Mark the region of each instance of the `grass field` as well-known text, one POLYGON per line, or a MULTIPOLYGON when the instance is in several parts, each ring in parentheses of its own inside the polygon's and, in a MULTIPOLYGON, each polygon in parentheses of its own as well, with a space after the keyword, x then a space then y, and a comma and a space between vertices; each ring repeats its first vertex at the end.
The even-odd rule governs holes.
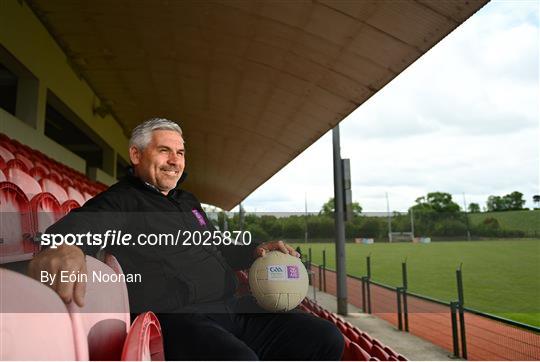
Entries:
POLYGON ((535 232, 540 236, 540 210, 523 210, 521 211, 493 212, 469 214, 471 223, 475 224, 479 224, 488 217, 492 217, 498 220, 500 227, 509 230, 520 230, 530 234, 535 232))
MULTIPOLYGON (((358 276, 366 275, 366 256, 371 253, 372 279, 393 286, 401 286, 401 263, 407 257, 409 287, 410 291, 444 301, 457 300, 457 293, 455 271, 462 262, 465 306, 540 327, 540 240, 493 240, 495 241, 453 242, 434 242, 430 244, 396 243, 378 243, 370 245, 346 244, 347 274, 358 276)), ((328 268, 335 269, 335 247, 332 243, 316 244, 297 243, 292 245, 301 247, 303 253, 307 255, 307 250, 311 246, 313 262, 317 264, 322 263, 322 249, 326 250, 328 268)))

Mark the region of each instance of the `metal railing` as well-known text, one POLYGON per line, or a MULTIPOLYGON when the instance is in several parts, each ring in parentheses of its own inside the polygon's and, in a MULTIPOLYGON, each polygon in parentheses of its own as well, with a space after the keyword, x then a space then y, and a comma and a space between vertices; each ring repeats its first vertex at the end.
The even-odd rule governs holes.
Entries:
MULTIPOLYGON (((456 270, 457 300, 447 302, 412 292, 408 290, 407 262, 402 262, 402 286, 392 286, 372 280, 371 271, 371 256, 366 256, 367 275, 360 277, 348 275, 349 291, 349 303, 361 308, 363 312, 376 315, 395 325, 399 331, 412 333, 446 349, 456 358, 480 360, 540 360, 540 328, 469 308, 465 306, 462 270, 461 266, 456 270)), ((320 266, 311 262, 312 253, 310 248, 306 266, 314 271, 313 286, 318 285, 318 290, 335 295, 335 278, 326 276, 335 276, 335 271, 327 267, 325 253, 323 252, 323 262, 320 266)))

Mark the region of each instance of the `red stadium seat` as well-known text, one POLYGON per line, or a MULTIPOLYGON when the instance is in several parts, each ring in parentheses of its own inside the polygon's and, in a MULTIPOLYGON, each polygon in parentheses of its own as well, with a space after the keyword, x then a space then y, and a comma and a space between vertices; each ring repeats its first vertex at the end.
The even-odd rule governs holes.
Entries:
POLYGON ((59 219, 62 215, 61 206, 57 199, 51 194, 46 192, 42 192, 30 200, 30 207, 31 209, 34 234, 39 232, 43 233, 51 225, 59 219))
POLYGON ((336 325, 340 330, 342 333, 346 335, 348 333, 348 329, 346 325, 341 320, 337 320, 336 325))
POLYGON ((20 160, 15 158, 10 160, 6 163, 5 170, 12 169, 17 169, 27 172, 28 170, 25 164, 20 160))
POLYGON ((364 350, 368 352, 371 352, 373 345, 367 338, 365 338, 364 334, 362 334, 357 341, 358 345, 364 350))
POLYGON ((48 178, 49 178, 54 181, 58 184, 60 185, 62 181, 62 176, 58 171, 53 168, 49 168, 49 173, 48 178))
POLYGON ((351 341, 349 345, 349 353, 351 358, 350 360, 362 361, 366 361, 370 359, 370 354, 365 351, 359 346, 356 343, 351 341))
POLYGON ((30 159, 20 152, 16 152, 18 153, 15 153, 15 158, 21 160, 25 165, 27 170, 31 170, 34 166, 34 164, 30 159))
POLYGON ((85 202, 84 196, 78 191, 78 190, 73 187, 67 187, 67 192, 69 199, 77 201, 81 207, 85 202))
MULTIPOLYGON (((0 293, 0 303, 2 310, 0 328, 0 334, 2 341, 2 345, 0 349, 0 360, 77 360, 77 356, 75 350, 72 323, 65 305, 52 289, 22 274, 5 269, 0 269, 0 279, 2 283, 2 290, 7 292, 0 293)), ((82 356, 86 361, 88 356, 82 356)))
POLYGON ((69 176, 66 176, 64 173, 63 178, 61 184, 66 190, 69 186, 73 187, 76 186, 78 188, 69 176))
MULTIPOLYGON (((42 192, 41 186, 39 184, 35 179, 28 174, 22 170, 14 168, 8 168, 7 179, 11 182, 17 185, 26 195, 29 200, 36 195, 42 192)), ((9 162, 14 161, 14 159, 9 162)))
POLYGON ((39 181, 43 191, 46 192, 53 194, 60 204, 62 204, 69 200, 68 194, 66 192, 63 187, 62 187, 54 181, 47 178, 44 178, 39 181))
POLYGON ((37 249, 30 238, 32 231, 32 224, 29 209, 29 203, 28 199, 22 190, 15 184, 8 182, 0 182, 0 225, 3 225, 0 229, 0 239, 2 242, 0 245, 0 264, 17 261, 30 259, 37 249))
POLYGON ((393 357, 397 359, 398 354, 393 350, 389 347, 388 346, 384 346, 383 350, 391 357, 393 357))
POLYGON ((15 158, 14 154, 8 149, 4 147, 4 144, 0 145, 0 157, 2 157, 5 162, 8 162, 10 160, 15 158))
MULTIPOLYGON (((129 306, 126 283, 104 283, 89 277, 86 285, 85 302, 84 307, 79 307, 73 301, 67 306, 75 326, 80 327, 75 329, 75 339, 77 348, 85 347, 91 361, 112 360, 120 360, 123 346, 130 326, 129 306)), ((116 272, 105 264, 87 255, 86 261, 88 274, 95 272, 102 275, 117 276, 116 272)))
POLYGON ((161 329, 158 318, 151 312, 147 312, 138 316, 134 322, 124 344, 122 355, 122 361, 129 361, 134 360, 141 361, 161 361, 165 360, 162 337, 161 329))
POLYGON ((388 360, 390 356, 378 345, 376 345, 374 344, 372 349, 371 349, 370 353, 372 356, 377 358, 382 361, 386 361, 388 360))
POLYGON ((69 213, 71 210, 77 208, 81 206, 77 201, 73 200, 68 200, 62 204, 61 207, 62 213, 65 214, 69 213))
POLYGON ((39 166, 36 166, 29 171, 29 175, 33 177, 34 179, 38 181, 48 176, 49 172, 45 169, 39 166))
POLYGON ((7 180, 7 179, 3 171, 0 168, 0 182, 8 181, 7 180))
MULTIPOLYGON (((158 320, 152 312, 147 312, 138 316, 133 323, 124 344, 122 355, 122 360, 164 360, 164 354, 161 328, 158 320)), ((106 253, 104 259, 106 264, 118 274, 123 273, 120 265, 114 256, 106 253)))
POLYGON ((85 191, 83 192, 83 196, 85 200, 85 202, 92 198, 93 196, 93 195, 85 191))

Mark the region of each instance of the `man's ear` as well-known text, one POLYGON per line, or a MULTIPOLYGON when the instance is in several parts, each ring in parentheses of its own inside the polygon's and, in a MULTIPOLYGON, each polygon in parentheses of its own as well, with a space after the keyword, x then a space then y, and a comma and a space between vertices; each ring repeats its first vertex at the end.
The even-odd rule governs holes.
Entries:
POLYGON ((136 146, 131 146, 129 149, 129 154, 132 165, 137 165, 140 163, 141 153, 136 146))

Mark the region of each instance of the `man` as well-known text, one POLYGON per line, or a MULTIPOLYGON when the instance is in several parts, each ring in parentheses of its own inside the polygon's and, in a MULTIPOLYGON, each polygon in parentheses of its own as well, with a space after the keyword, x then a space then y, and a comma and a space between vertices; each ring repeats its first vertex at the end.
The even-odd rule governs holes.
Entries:
MULTIPOLYGON (((105 249, 118 259, 125 273, 138 273, 142 275, 142 282, 128 284, 131 311, 135 313, 151 310, 157 313, 163 330, 166 359, 183 359, 266 360, 291 359, 306 360, 310 359, 339 360, 343 349, 343 338, 338 330, 328 322, 299 311, 277 314, 264 313, 250 298, 239 298, 234 295, 237 285, 234 269, 246 269, 256 257, 263 256, 267 251, 276 250, 298 256, 290 246, 280 241, 251 246, 197 245, 193 243, 173 245, 151 245, 132 242, 127 245, 110 245, 105 249)), ((129 151, 132 167, 130 175, 69 214, 47 230, 47 234, 91 233, 104 235, 108 230, 119 230, 134 236, 183 232, 188 236, 195 231, 202 232, 212 230, 198 200, 190 193, 179 188, 185 165, 185 151, 182 131, 176 123, 165 119, 151 119, 133 129, 129 151)), ((85 254, 95 255, 100 246, 85 244, 82 248, 66 245, 45 250, 35 257, 29 267, 29 274, 38 280, 42 269, 57 275, 62 269, 78 273, 86 273, 85 254)), ((73 301, 80 305, 84 305, 85 283, 55 283, 52 287, 66 303, 73 301)))

